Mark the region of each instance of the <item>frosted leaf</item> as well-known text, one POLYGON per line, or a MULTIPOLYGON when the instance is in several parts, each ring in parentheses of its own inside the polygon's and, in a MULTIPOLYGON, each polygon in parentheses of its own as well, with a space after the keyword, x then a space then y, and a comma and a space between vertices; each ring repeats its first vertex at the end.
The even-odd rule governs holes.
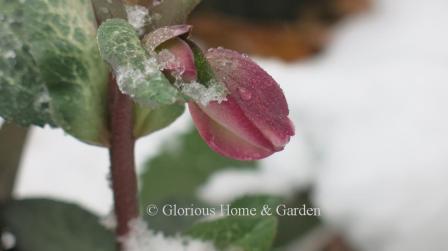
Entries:
POLYGON ((122 92, 126 93, 130 92, 130 96, 135 96, 132 92, 131 94, 132 89, 136 89, 145 84, 146 78, 147 76, 151 76, 156 74, 159 70, 159 66, 156 61, 152 58, 143 61, 143 68, 136 68, 131 65, 120 66, 114 67, 114 69, 117 80, 118 85, 122 92))
POLYGON ((138 218, 133 220, 129 224, 130 228, 130 232, 128 235, 120 237, 118 239, 123 245, 125 251, 165 251, 169 250, 176 251, 215 251, 217 250, 214 245, 208 242, 205 242, 182 237, 167 237, 160 233, 154 233, 153 231, 149 230, 147 224, 142 219, 138 218))
POLYGON ((219 103, 224 101, 228 101, 226 97, 228 93, 228 91, 224 85, 214 80, 209 82, 208 87, 197 82, 185 83, 180 83, 181 92, 192 99, 197 103, 201 104, 203 106, 207 106, 209 102, 215 101, 219 103))
MULTIPOLYGON (((137 68, 133 65, 129 65, 121 66, 114 67, 114 71, 116 76, 118 86, 120 91, 127 94, 142 104, 146 104, 152 106, 157 106, 157 102, 153 102, 149 97, 154 96, 160 94, 151 94, 151 86, 147 86, 149 82, 153 87, 158 88, 158 86, 162 86, 166 80, 159 70, 159 66, 154 58, 149 58, 142 63, 143 67, 137 68)), ((168 103, 173 103, 177 100, 175 95, 168 95, 163 99, 168 103)))
POLYGON ((172 104, 176 101, 178 92, 169 82, 162 73, 156 59, 154 54, 149 55, 141 45, 140 39, 130 24, 123 20, 117 19, 109 19, 100 26, 98 30, 98 43, 101 55, 113 68, 119 88, 122 92, 130 96, 136 101, 143 105, 154 108, 160 105, 165 105, 172 104))
POLYGON ((144 27, 149 24, 150 24, 152 19, 150 15, 149 16, 149 11, 146 7, 139 5, 125 5, 125 8, 127 13, 128 21, 139 34, 139 35, 143 35, 144 33, 144 27))

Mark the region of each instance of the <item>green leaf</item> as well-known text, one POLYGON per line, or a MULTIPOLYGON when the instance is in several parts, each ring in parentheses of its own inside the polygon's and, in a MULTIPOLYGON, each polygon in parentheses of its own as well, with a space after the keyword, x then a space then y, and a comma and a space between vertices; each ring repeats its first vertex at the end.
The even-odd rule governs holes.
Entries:
POLYGON ((99 27, 97 36, 99 48, 102 56, 112 67, 116 75, 118 85, 121 91, 131 97, 142 105, 152 107, 158 107, 162 105, 169 105, 175 103, 177 98, 178 92, 164 76, 160 70, 155 56, 147 54, 141 43, 137 33, 129 23, 122 19, 109 19, 99 27))
MULTIPOLYGON (((292 242, 296 241, 307 236, 310 232, 319 227, 322 223, 318 216, 282 216, 278 217, 279 223, 278 233, 274 245, 276 247, 283 247, 288 245, 292 242)), ((307 208, 314 207, 310 199, 312 192, 309 188, 297 194, 294 198, 290 200, 285 203, 287 208, 292 208, 299 207, 305 204, 307 208)))
MULTIPOLYGON (((200 186, 204 184, 211 175, 216 172, 228 168, 256 168, 256 162, 243 162, 225 158, 214 152, 204 143, 194 128, 192 128, 184 134, 172 138, 163 144, 159 154, 148 161, 140 177, 141 190, 140 191, 140 200, 142 208, 149 204, 155 204, 161 206, 165 204, 174 204, 187 207, 193 205, 200 206, 204 204, 197 198, 196 193, 200 186)), ((166 217, 161 215, 158 216, 146 217, 152 229, 163 231, 168 234, 173 234, 186 229, 197 219, 194 217, 166 217)))
POLYGON ((213 241, 216 246, 221 249, 232 248, 239 248, 245 251, 268 251, 271 247, 276 233, 277 223, 277 219, 274 217, 228 217, 212 221, 199 223, 193 226, 186 234, 194 238, 209 241, 213 241))
POLYGON ((7 120, 13 120, 22 125, 26 126, 32 124, 42 126, 48 123, 52 123, 51 116, 49 110, 48 93, 42 79, 37 65, 30 54, 29 48, 25 46, 20 36, 12 30, 12 22, 23 24, 23 17, 12 19, 14 9, 2 2, 0 5, 0 16, 3 20, 0 21, 0 115, 7 120))
POLYGON ((200 186, 207 181, 210 175, 220 170, 231 168, 256 168, 256 162, 246 162, 234 160, 224 157, 212 151, 199 136, 196 130, 193 128, 185 133, 168 141, 163 145, 159 154, 147 162, 144 170, 140 178, 142 183, 140 199, 142 203, 149 203, 172 198, 193 197, 200 186))
MULTIPOLYGON (((167 235, 175 236, 184 231, 190 228, 191 226, 202 218, 202 216, 194 215, 186 217, 186 216, 175 215, 173 216, 167 216, 162 213, 157 213, 159 214, 153 216, 145 215, 144 219, 148 224, 152 230, 159 232, 160 231, 167 235)), ((161 209, 165 205, 175 205, 179 208, 188 208, 193 206, 199 208, 205 208, 210 207, 194 197, 188 197, 184 196, 186 197, 171 198, 164 200, 160 200, 153 204, 157 205, 161 209)))
POLYGON ((268 206, 270 208, 274 210, 277 206, 283 203, 284 199, 281 198, 268 195, 251 195, 249 196, 245 196, 234 201, 231 205, 232 208, 256 208, 257 212, 261 212, 264 206, 268 206))
POLYGON ((164 128, 169 125, 173 122, 181 115, 182 115, 185 109, 185 106, 176 104, 170 105, 162 106, 156 109, 150 109, 142 106, 136 103, 134 106, 134 137, 139 138, 164 128))
POLYGON ((76 205, 47 199, 25 199, 27 200, 12 201, 0 209, 0 221, 4 229, 12 233, 16 237, 17 250, 26 251, 100 251, 111 251, 115 250, 115 239, 113 234, 100 225, 98 217, 83 209, 76 205))
POLYGON ((9 120, 14 120, 20 124, 25 125, 35 124, 41 126, 48 124, 61 127, 70 134, 89 143, 100 144, 107 144, 108 133, 106 123, 106 98, 107 68, 100 58, 95 40, 96 27, 91 2, 87 0, 72 1, 68 0, 36 0, 24 2, 18 1, 0 0, 0 16, 2 20, 0 26, 0 50, 2 58, 0 65, 0 115, 9 120))

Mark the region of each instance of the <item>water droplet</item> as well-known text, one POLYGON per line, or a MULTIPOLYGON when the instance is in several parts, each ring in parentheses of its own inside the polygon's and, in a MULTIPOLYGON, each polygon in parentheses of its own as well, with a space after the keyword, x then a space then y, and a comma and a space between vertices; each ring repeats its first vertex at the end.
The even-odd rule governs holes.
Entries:
POLYGON ((248 90, 245 88, 241 87, 237 89, 239 90, 238 91, 241 98, 242 99, 246 101, 250 100, 252 97, 252 93, 248 90))

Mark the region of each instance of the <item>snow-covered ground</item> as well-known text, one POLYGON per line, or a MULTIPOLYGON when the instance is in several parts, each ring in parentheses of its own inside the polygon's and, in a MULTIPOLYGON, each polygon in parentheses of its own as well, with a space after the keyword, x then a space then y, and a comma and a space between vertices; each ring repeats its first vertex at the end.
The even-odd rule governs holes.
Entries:
MULTIPOLYGON (((259 63, 282 85, 291 107, 291 115, 297 127, 297 134, 284 151, 265 160, 261 171, 255 174, 246 172, 226 172, 215 175, 200 191, 202 197, 212 201, 233 199, 237 194, 261 191, 277 194, 290 193, 309 183, 316 185, 315 199, 328 222, 341 229, 363 250, 380 251, 447 250, 448 218, 445 214, 448 210, 448 68, 448 0, 376 0, 372 12, 347 21, 338 28, 327 52, 311 61, 285 65, 274 60, 258 59, 259 63)), ((58 130, 33 129, 22 167, 16 194, 20 196, 48 195, 80 202, 85 206, 105 214, 111 208, 111 196, 107 183, 108 157, 105 150, 80 143, 58 130)), ((139 141, 137 148, 137 155, 139 164, 149 155, 155 153, 160 142, 185 128, 190 119, 187 114, 169 128, 139 141)))

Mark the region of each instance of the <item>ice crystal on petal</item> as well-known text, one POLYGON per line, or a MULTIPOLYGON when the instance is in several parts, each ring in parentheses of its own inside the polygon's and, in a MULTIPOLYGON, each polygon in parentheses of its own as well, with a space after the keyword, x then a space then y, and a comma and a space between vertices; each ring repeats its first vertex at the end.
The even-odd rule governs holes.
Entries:
POLYGON ((162 49, 158 54, 158 60, 160 68, 160 70, 169 69, 173 70, 174 76, 176 80, 180 80, 183 73, 184 73, 185 69, 185 68, 175 55, 167 49, 162 49))
POLYGON ((224 85, 216 81, 210 81, 208 86, 203 85, 197 82, 185 83, 180 83, 181 92, 185 95, 193 99, 197 103, 203 106, 207 106, 209 102, 215 101, 219 103, 227 100, 227 96, 228 92, 224 85))
POLYGON ((119 240, 123 245, 125 251, 165 251, 169 250, 178 251, 214 251, 218 250, 210 243, 181 237, 167 237, 160 233, 155 233, 147 228, 147 224, 141 219, 138 218, 133 220, 129 223, 130 229, 130 233, 125 236, 119 237, 119 240))

